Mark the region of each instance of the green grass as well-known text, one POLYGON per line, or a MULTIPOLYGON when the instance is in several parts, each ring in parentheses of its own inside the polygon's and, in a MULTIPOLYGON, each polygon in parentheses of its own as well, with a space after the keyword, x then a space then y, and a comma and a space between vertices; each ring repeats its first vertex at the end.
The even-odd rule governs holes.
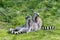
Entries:
POLYGON ((28 33, 18 34, 19 35, 7 33, 9 31, 5 29, 0 29, 0 40, 60 40, 60 32, 57 31, 60 31, 60 30, 49 30, 51 31, 46 30, 42 30, 35 32, 31 32, 27 34, 28 33))
POLYGON ((60 0, 21 0, 23 1, 19 0, 1 0, 0 3, 0 40, 60 40, 60 22, 59 24, 60 20, 60 0), (14 28, 18 26, 24 25, 26 21, 25 18, 27 14, 31 14, 29 15, 33 16, 33 12, 39 12, 40 13, 40 17, 41 17, 43 22, 43 26, 47 26, 54 25, 56 29, 54 30, 40 30, 36 32, 31 32, 27 34, 26 33, 20 34, 17 35, 8 33, 8 32, 10 28, 14 28))
POLYGON ((11 26, 8 23, 5 23, 5 25, 3 23, 1 23, 2 25, 1 26, 3 25, 3 26, 5 26, 6 28, 0 29, 0 40, 60 40, 60 27, 59 26, 60 26, 60 23, 59 23, 60 21, 59 21, 60 19, 59 20, 55 20, 53 22, 54 25, 55 25, 56 29, 53 30, 40 30, 35 32, 31 32, 27 34, 28 33, 18 34, 16 35, 16 34, 11 34, 11 33, 8 33, 10 27, 14 28, 14 26, 11 26), (8 26, 7 28, 6 25, 8 26), (8 24, 8 25, 7 24, 8 24), (10 26, 10 27, 9 27, 10 26))

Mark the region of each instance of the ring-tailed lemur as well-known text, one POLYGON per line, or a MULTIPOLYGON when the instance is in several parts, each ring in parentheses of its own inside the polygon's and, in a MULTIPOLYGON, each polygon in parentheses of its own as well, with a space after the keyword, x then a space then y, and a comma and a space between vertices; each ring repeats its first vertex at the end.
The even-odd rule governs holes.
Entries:
POLYGON ((34 14, 33 21, 38 24, 38 30, 40 30, 42 26, 42 20, 39 16, 39 13, 34 12, 34 14))
POLYGON ((22 32, 26 32, 27 33, 31 31, 32 31, 31 23, 32 21, 30 16, 27 16, 26 18, 27 22, 26 20, 26 25, 21 27, 17 27, 16 29, 12 29, 11 27, 10 31, 11 33, 18 34, 22 32))
POLYGON ((39 13, 35 12, 34 13, 33 21, 37 23, 38 25, 38 30, 42 29, 46 30, 50 30, 55 28, 55 26, 50 26, 42 27, 42 20, 39 16, 39 13))

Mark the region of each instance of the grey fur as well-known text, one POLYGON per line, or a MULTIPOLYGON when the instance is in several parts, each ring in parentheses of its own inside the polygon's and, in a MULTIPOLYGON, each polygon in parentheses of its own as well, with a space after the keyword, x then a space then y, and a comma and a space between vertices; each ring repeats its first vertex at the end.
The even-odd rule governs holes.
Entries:
POLYGON ((17 34, 23 32, 29 33, 29 32, 33 31, 37 31, 38 30, 40 25, 43 25, 37 22, 34 21, 36 21, 35 18, 40 15, 36 14, 38 13, 34 13, 34 17, 32 21, 32 17, 30 15, 26 16, 26 24, 23 26, 18 27, 14 29, 10 29, 10 32, 13 33, 17 34), (16 32, 16 30, 17 30, 17 31, 16 32))
POLYGON ((38 30, 40 30, 42 26, 42 20, 39 16, 39 13, 35 12, 34 13, 33 21, 38 24, 38 30), (39 17, 39 18, 38 19, 38 17, 39 17))
POLYGON ((18 27, 16 29, 10 28, 10 32, 13 33, 17 34, 22 32, 26 32, 27 33, 31 31, 30 29, 29 23, 31 23, 29 22, 31 20, 31 17, 29 16, 26 17, 26 25, 22 26, 22 27, 18 27), (14 31, 17 30, 17 31, 14 31), (29 23, 28 22, 29 22, 29 23))

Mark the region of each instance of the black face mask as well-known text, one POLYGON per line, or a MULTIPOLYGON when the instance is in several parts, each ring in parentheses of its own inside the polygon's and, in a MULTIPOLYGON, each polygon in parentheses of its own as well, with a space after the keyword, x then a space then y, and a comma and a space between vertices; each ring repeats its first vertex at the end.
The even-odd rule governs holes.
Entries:
POLYGON ((37 22, 37 17, 39 17, 38 13, 37 15, 36 13, 35 22, 37 22))
POLYGON ((37 22, 37 17, 35 17, 35 22, 37 22))

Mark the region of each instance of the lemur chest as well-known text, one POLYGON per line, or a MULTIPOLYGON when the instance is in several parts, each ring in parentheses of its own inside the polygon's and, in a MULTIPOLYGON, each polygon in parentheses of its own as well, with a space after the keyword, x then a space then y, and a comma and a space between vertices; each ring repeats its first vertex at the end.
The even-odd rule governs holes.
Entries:
POLYGON ((32 23, 31 24, 31 28, 36 29, 34 28, 38 28, 38 24, 34 22, 32 23))
POLYGON ((42 19, 38 17, 37 19, 37 23, 42 23, 42 19))

